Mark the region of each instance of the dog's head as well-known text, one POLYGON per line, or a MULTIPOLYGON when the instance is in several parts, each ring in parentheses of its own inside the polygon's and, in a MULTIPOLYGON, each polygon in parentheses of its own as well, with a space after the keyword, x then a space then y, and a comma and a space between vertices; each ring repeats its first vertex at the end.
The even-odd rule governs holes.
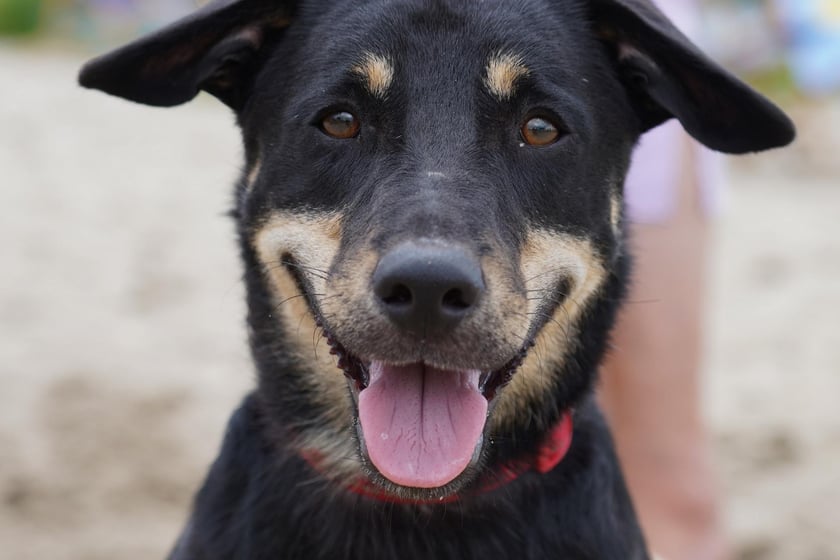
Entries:
POLYGON ((443 497, 473 481, 481 465, 535 445, 539 435, 590 387, 626 276, 622 215, 622 186, 632 148, 642 132, 675 116, 696 139, 717 150, 738 153, 765 149, 791 142, 793 126, 777 108, 706 58, 646 0, 529 0, 525 1, 385 0, 305 1, 217 0, 187 19, 91 63, 82 71, 81 84, 151 105, 176 106, 206 89, 235 110, 243 133, 248 165, 238 186, 235 209, 246 263, 252 344, 260 372, 260 394, 273 420, 302 452, 318 454, 328 473, 357 476, 361 470, 387 491, 410 497, 443 497))

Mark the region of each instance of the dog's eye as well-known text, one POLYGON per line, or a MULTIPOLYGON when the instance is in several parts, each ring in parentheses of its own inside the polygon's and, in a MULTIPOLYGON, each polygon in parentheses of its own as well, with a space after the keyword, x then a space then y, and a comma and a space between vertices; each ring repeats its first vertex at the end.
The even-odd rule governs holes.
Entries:
POLYGON ((542 117, 532 117, 525 122, 521 129, 521 133, 522 137, 527 144, 534 146, 546 146, 554 143, 560 139, 561 135, 560 128, 547 119, 542 117))
POLYGON ((360 126, 358 119, 351 113, 345 111, 341 111, 326 116, 321 122, 321 128, 323 132, 332 137, 338 139, 348 139, 356 137, 359 134, 360 126))

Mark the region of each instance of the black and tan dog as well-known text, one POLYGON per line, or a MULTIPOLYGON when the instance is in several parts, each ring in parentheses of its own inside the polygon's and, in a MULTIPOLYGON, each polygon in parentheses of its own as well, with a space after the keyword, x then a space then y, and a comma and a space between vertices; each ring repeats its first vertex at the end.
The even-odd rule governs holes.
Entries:
POLYGON ((622 215, 622 186, 632 149, 641 133, 675 116, 695 138, 714 149, 737 154, 790 143, 793 126, 778 109, 706 58, 646 0, 218 0, 174 25, 91 62, 81 73, 81 84, 150 105, 178 106, 205 89, 235 110, 243 136, 248 166, 236 188, 235 213, 246 270, 250 339, 259 375, 258 387, 237 412, 172 559, 644 559, 648 556, 604 425, 590 395, 611 324, 628 280, 628 260, 622 215))

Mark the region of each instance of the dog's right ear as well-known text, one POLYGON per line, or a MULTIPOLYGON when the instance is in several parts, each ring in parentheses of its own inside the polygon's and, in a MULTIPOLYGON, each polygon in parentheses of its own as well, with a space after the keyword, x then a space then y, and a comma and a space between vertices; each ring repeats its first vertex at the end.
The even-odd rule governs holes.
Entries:
POLYGON ((79 81, 82 86, 96 89, 137 102, 158 106, 174 106, 190 101, 202 90, 209 92, 234 109, 240 109, 250 88, 250 82, 260 62, 261 49, 274 40, 292 21, 296 2, 292 0, 215 0, 202 9, 167 27, 87 63, 81 71, 79 81))

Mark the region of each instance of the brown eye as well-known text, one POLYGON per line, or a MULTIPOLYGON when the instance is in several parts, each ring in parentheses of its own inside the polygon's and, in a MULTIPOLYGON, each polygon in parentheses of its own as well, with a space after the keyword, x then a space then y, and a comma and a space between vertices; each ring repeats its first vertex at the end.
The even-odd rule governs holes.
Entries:
POLYGON ((322 120, 321 125, 322 130, 328 135, 334 138, 341 139, 349 139, 357 136, 360 129, 360 125, 357 118, 352 114, 345 111, 341 111, 327 116, 322 120))
POLYGON ((521 128, 522 137, 527 144, 534 146, 547 146, 557 141, 560 137, 561 133, 557 126, 545 118, 537 117, 529 119, 521 128))

